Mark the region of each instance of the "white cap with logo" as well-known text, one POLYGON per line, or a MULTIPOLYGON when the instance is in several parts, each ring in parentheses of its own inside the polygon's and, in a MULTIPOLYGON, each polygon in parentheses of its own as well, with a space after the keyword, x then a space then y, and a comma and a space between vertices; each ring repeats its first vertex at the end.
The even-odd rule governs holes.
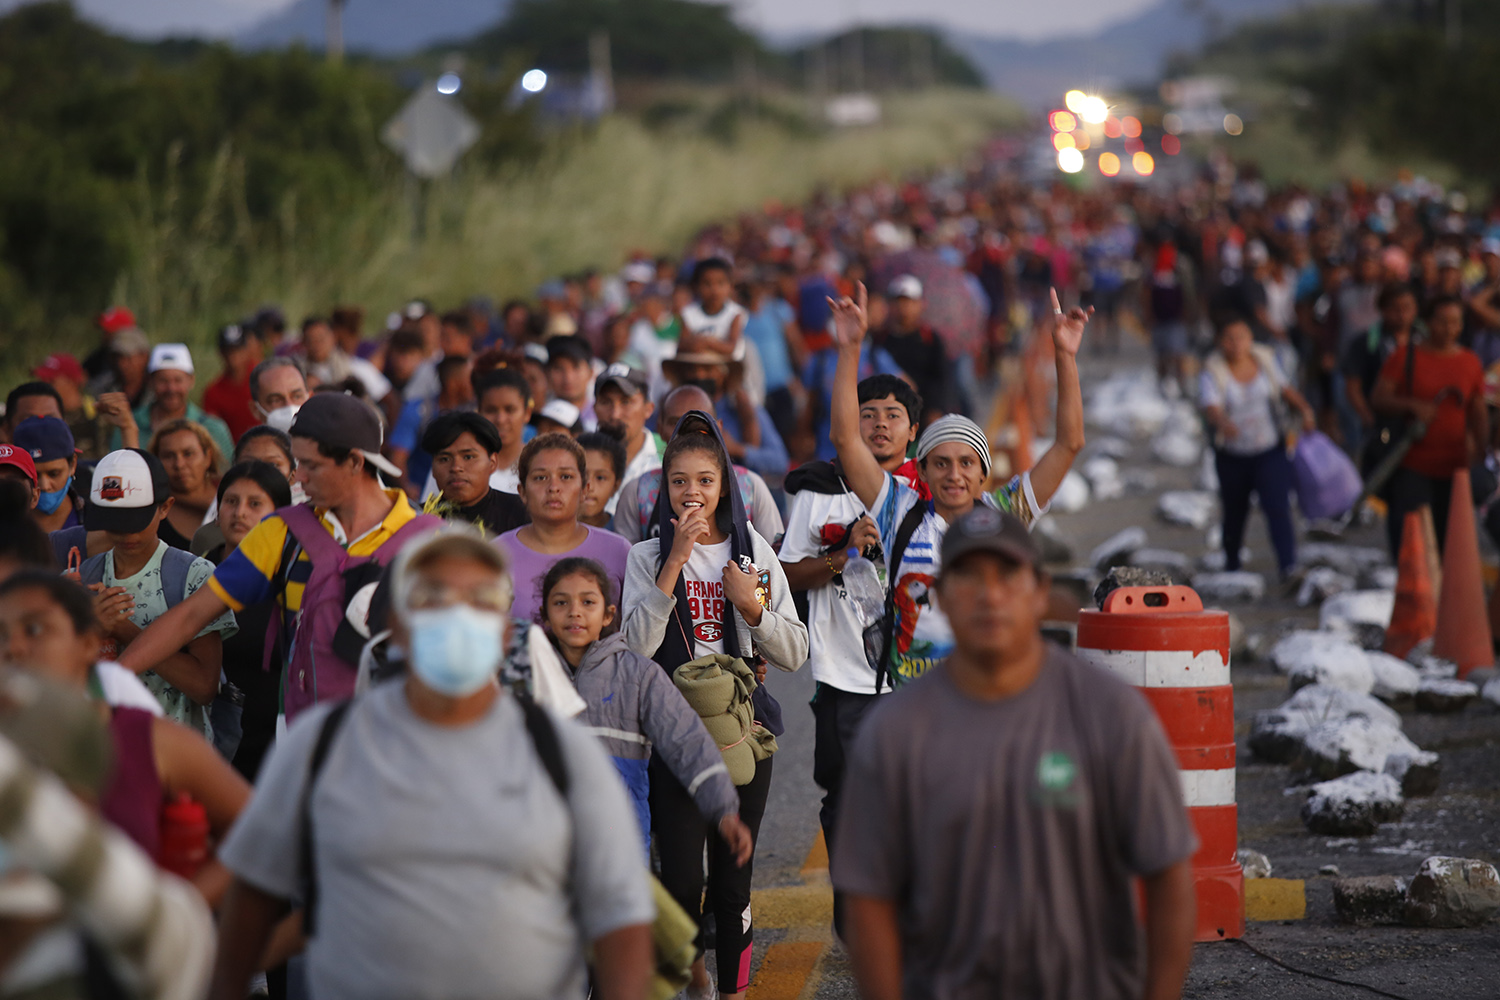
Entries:
POLYGON ((145 530, 153 519, 156 508, 168 497, 168 486, 164 469, 157 457, 139 449, 121 449, 106 455, 96 464, 84 516, 85 526, 91 531, 101 530, 128 534, 145 530))
POLYGON ((153 374, 159 371, 170 370, 194 374, 194 367, 192 357, 188 347, 183 343, 164 343, 156 345, 152 350, 149 361, 148 372, 153 374))

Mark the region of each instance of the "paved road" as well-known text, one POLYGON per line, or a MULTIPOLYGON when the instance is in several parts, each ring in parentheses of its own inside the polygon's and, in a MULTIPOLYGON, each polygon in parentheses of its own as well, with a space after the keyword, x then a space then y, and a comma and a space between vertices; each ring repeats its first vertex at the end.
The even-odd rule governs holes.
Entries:
MULTIPOLYGON (((1305 880, 1306 916, 1298 921, 1249 924, 1246 942, 1298 969, 1349 981, 1342 985, 1285 970, 1235 942, 1197 945, 1185 996, 1194 1000, 1319 1000, 1377 995, 1352 983, 1362 983, 1410 1000, 1464 1000, 1500 997, 1500 936, 1492 929, 1453 931, 1343 928, 1334 919, 1329 877, 1318 875, 1320 865, 1336 862, 1346 874, 1413 874, 1422 857, 1439 852, 1495 860, 1500 801, 1492 775, 1500 744, 1500 713, 1478 706, 1459 716, 1407 716, 1405 729, 1419 744, 1444 754, 1444 787, 1431 799, 1412 801, 1406 820, 1359 842, 1311 837, 1296 818, 1296 799, 1283 794, 1287 769, 1251 761, 1242 741, 1254 710, 1274 706, 1286 697, 1285 680, 1265 665, 1237 661, 1234 672, 1241 744, 1239 770, 1242 843, 1270 853, 1279 875, 1305 880)), ((767 682, 783 706, 786 724, 757 855, 754 903, 757 940, 753 1000, 842 1000, 857 997, 846 956, 830 935, 831 899, 817 817, 821 793, 811 780, 813 729, 808 702, 814 687, 809 673, 775 674, 767 682)), ((1160 490, 1193 488, 1194 472, 1155 463, 1145 442, 1135 442, 1124 467, 1149 469, 1159 478, 1156 491, 1093 505, 1082 513, 1052 516, 1081 564, 1092 547, 1121 528, 1137 523, 1148 529, 1152 546, 1174 549, 1196 558, 1206 551, 1203 531, 1165 526, 1152 516, 1160 490)), ((1251 633, 1297 621, 1316 628, 1316 608, 1301 609, 1274 589, 1275 571, 1263 522, 1254 514, 1245 542, 1254 555, 1246 568, 1266 574, 1274 590, 1263 603, 1235 608, 1251 633)), ((1123 358, 1083 358, 1085 388, 1117 368, 1147 365, 1145 349, 1128 338, 1123 358)), ((1378 527, 1356 530, 1349 542, 1380 546, 1378 527)))

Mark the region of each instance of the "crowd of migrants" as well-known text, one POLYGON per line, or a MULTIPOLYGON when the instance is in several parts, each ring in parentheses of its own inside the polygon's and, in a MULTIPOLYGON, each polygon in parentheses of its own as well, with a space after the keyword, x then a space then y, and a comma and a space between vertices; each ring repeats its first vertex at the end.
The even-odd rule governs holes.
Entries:
MULTIPOLYGON (((273 307, 217 331, 221 372, 198 393, 202 353, 151 338, 121 306, 99 315, 100 345, 84 359, 53 353, 6 399, 0 460, 0 732, 19 741, 38 675, 94 703, 111 765, 88 768, 76 748, 39 760, 75 792, 56 796, 0 739, 0 995, 96 996, 113 985, 153 996, 475 997, 741 996, 751 983, 753 854, 787 710, 764 685, 768 669, 814 673, 815 777, 835 887, 834 923, 866 997, 1175 997, 1190 961, 1193 836, 1162 732, 1131 689, 1039 638, 1048 585, 1029 535, 1085 442, 1077 351, 1118 352, 1122 336, 1149 338, 1164 392, 1194 395, 1214 433, 1231 569, 1253 493, 1269 521, 1283 572, 1296 565, 1280 422, 1288 405, 1363 458, 1398 418, 1428 424, 1386 492, 1393 515, 1427 501, 1441 520, 1452 475, 1482 452, 1486 367, 1500 358, 1500 241, 1434 190, 1342 188, 1320 196, 1209 172, 1169 194, 1122 186, 1094 193, 1025 185, 993 165, 768 211, 705 232, 680 260, 632 258, 617 272, 547 282, 531 302, 474 302, 445 313, 420 300, 377 322, 350 305, 291 324, 273 307), (1002 361, 1039 349, 1055 370, 1055 429, 1030 468, 996 459, 995 434, 973 420, 1002 361), (145 907, 158 916, 127 934, 113 925, 145 907), (1143 878, 1147 919, 1137 917, 1133 877, 1143 878)), ((61 723, 41 726, 59 746, 87 743, 61 723)))

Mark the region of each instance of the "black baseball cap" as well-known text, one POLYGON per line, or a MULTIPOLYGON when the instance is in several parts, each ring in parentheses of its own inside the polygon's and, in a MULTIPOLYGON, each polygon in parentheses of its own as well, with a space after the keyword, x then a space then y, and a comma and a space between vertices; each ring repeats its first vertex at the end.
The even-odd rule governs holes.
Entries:
POLYGON ((401 478, 400 470, 381 455, 383 431, 379 416, 371 406, 352 396, 338 392, 319 392, 312 395, 296 413, 289 431, 290 436, 308 438, 325 446, 359 451, 371 465, 395 479, 401 478))
POLYGON ((627 395, 645 394, 649 387, 649 379, 644 371, 623 363, 616 362, 609 365, 601 375, 596 379, 594 391, 596 397, 600 395, 606 386, 614 385, 627 395))
POLYGON ((955 521, 947 530, 941 544, 941 560, 945 568, 963 557, 976 552, 996 554, 1013 560, 1019 564, 1034 567, 1041 565, 1040 554, 1025 524, 1015 515, 981 504, 977 504, 972 510, 955 521))

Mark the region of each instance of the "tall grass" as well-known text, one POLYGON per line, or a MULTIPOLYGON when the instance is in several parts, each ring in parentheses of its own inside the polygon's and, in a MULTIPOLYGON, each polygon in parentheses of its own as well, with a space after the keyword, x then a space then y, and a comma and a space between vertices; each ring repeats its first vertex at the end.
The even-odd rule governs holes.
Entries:
POLYGON ((994 131, 1019 119, 1012 106, 993 96, 969 92, 934 92, 889 98, 882 125, 817 133, 755 119, 741 122, 728 142, 691 129, 650 130, 631 117, 615 116, 587 129, 553 136, 539 159, 489 172, 465 165, 453 177, 422 188, 404 176, 390 157, 370 163, 383 177, 374 195, 336 205, 311 205, 289 196, 272 224, 251 225, 243 201, 244 170, 232 149, 221 150, 206 191, 186 199, 169 172, 163 191, 142 185, 137 196, 135 265, 118 281, 117 299, 135 309, 153 340, 182 340, 207 351, 216 327, 268 302, 279 303, 291 319, 344 302, 361 303, 376 317, 417 295, 446 307, 474 294, 527 296, 548 276, 589 267, 614 268, 630 250, 676 253, 697 228, 777 200, 796 203, 820 187, 838 188, 963 160, 994 131), (176 207, 185 201, 204 206, 188 218, 176 207))

